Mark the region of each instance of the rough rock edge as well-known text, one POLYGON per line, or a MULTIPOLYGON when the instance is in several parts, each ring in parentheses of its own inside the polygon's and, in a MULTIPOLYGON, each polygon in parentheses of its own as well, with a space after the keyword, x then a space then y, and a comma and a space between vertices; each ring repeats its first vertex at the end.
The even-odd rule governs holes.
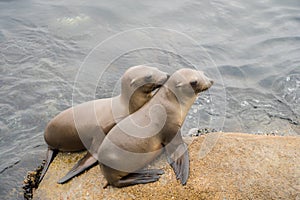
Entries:
POLYGON ((37 188, 38 188, 39 183, 38 181, 40 177, 42 171, 46 162, 47 161, 43 160, 42 164, 39 166, 33 171, 28 171, 26 176, 23 182, 23 186, 22 186, 24 198, 27 200, 31 200, 33 197, 33 190, 37 188))
MULTIPOLYGON (((194 188, 195 189, 194 187, 190 188, 191 187, 187 188, 186 186, 179 186, 177 182, 176 184, 176 178, 173 182, 174 177, 169 177, 172 176, 172 172, 169 168, 162 164, 158 164, 158 167, 161 167, 166 171, 167 177, 161 178, 160 181, 152 184, 147 184, 147 186, 143 186, 139 185, 130 187, 123 189, 114 188, 110 187, 106 190, 102 191, 104 196, 110 196, 113 194, 112 193, 116 195, 112 197, 123 197, 124 199, 124 194, 126 194, 128 198, 134 199, 137 196, 142 195, 137 191, 141 190, 141 191, 145 189, 146 188, 147 190, 152 189, 155 194, 155 189, 162 188, 168 184, 168 190, 169 186, 171 188, 175 186, 179 191, 184 190, 181 192, 185 192, 186 189, 190 190, 194 188)), ((104 184, 105 179, 103 177, 99 172, 99 168, 91 170, 90 171, 80 177, 75 178, 72 183, 67 186, 63 186, 64 190, 70 195, 66 197, 77 197, 72 192, 72 186, 74 191, 74 185, 76 188, 76 184, 79 184, 80 182, 88 177, 90 178, 96 176, 95 180, 91 181, 96 181, 98 186, 94 186, 95 183, 92 184, 95 188, 91 188, 87 190, 82 191, 87 193, 82 193, 80 194, 84 196, 78 196, 81 197, 85 196, 85 197, 89 199, 88 196, 91 197, 95 197, 92 195, 97 194, 97 190, 95 193, 96 188, 98 188, 99 188, 99 183, 100 181, 100 186, 101 188, 101 184, 104 184), (68 192, 69 188, 70 190, 69 192, 68 192)), ((285 145, 287 145, 292 142, 291 138, 277 136, 273 137, 267 136, 262 136, 243 134, 237 134, 233 135, 238 137, 232 137, 232 133, 230 137, 231 137, 232 138, 228 141, 232 141, 235 142, 240 140, 242 141, 245 137, 253 141, 253 139, 259 139, 258 141, 261 139, 267 142, 263 143, 263 144, 267 144, 267 151, 269 147, 272 151, 273 146, 268 144, 268 137, 276 143, 280 142, 281 144, 280 140, 282 140, 286 141, 282 147, 285 145), (274 138, 274 140, 272 139, 270 138, 274 138)), ((53 167, 53 170, 67 170, 65 169, 61 169, 61 164, 62 164, 68 168, 68 164, 73 165, 74 160, 78 160, 80 158, 77 158, 83 155, 83 154, 70 154, 73 156, 68 155, 64 154, 65 155, 61 154, 58 159, 58 163, 56 161, 56 166, 53 167), (65 162, 63 163, 59 163, 60 162, 65 162), (75 156, 74 158, 73 155, 75 156)), ((212 187, 208 187, 196 196, 200 198, 201 199, 207 199, 207 197, 214 198, 223 196, 224 198, 224 191, 219 191, 212 187)), ((231 150, 235 153, 240 152, 238 151, 243 150, 244 147, 239 146, 240 149, 236 150, 236 149, 233 145, 233 149, 229 149, 231 150)), ((246 195, 254 197, 262 197, 260 196, 254 196, 257 194, 252 194, 247 191, 246 194, 238 194, 240 195, 244 195, 243 198, 246 195)), ((259 187, 261 183, 257 182, 258 181, 254 179, 254 183, 258 185, 254 187, 259 189, 260 190, 264 190, 259 187)), ((168 194, 174 193, 175 196, 178 193, 174 187, 175 191, 173 191, 165 192, 168 194)), ((300 198, 299 194, 295 194, 293 191, 293 199, 296 198, 300 198)), ((267 193, 271 191, 269 190, 275 189, 270 186, 270 188, 266 188, 267 193)), ((191 183, 196 187, 199 186, 197 181, 195 183, 191 183)), ((296 139, 297 143, 298 144, 299 142, 299 137, 292 137, 296 139)), ((299 164, 299 156, 298 158, 297 156, 295 161, 299 164)), ((190 192, 186 195, 190 196, 190 193, 194 193, 196 191, 188 191, 190 192)), ((261 195, 261 191, 256 191, 254 192, 261 195)), ((277 190, 277 195, 282 195, 279 190, 278 192, 277 190)), ((201 140, 207 136, 200 136, 201 140)), ((53 194, 53 188, 51 191, 51 188, 49 192, 53 194)), ((299 171, 294 171, 297 173, 299 178, 299 171)), ((272 190, 272 195, 276 194, 276 190, 274 193, 272 190)), ((245 147, 247 148, 248 143, 245 143, 245 147)), ((299 187, 296 182, 295 188, 299 187)), ((259 148, 263 147, 264 149, 264 146, 259 146, 258 144, 259 148)), ((232 197, 231 194, 230 196, 226 196, 228 197, 232 197)), ((205 165, 207 163, 201 163, 205 165)), ((58 188, 60 188, 61 188, 61 184, 58 188)), ((289 190, 294 190, 290 188, 289 188, 289 190)), ((169 199, 172 196, 168 196, 169 199)), ((251 147, 256 147, 255 145, 251 147)), ((194 162, 192 161, 191 165, 194 162)), ((226 135, 230 135, 230 134, 226 134, 226 135)), ((299 149, 298 145, 297 148, 298 149, 299 149)), ((300 153, 296 153, 297 155, 300 153)), ((267 180, 263 180, 264 182, 267 180)), ((269 187, 268 182, 267 185, 269 187)), ((246 188, 242 188, 243 190, 246 188)), ((211 157, 210 160, 208 161, 211 161, 211 157)), ((247 165, 246 168, 244 169, 247 169, 247 165)), ((222 172, 221 175, 223 176, 222 172)), ((263 196, 266 197, 268 196, 263 196)))

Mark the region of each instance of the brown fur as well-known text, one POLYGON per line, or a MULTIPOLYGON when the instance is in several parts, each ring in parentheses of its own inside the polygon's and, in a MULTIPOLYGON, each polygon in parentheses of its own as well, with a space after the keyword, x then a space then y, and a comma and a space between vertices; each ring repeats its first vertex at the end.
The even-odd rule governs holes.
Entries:
POLYGON ((156 68, 145 66, 136 66, 128 69, 122 77, 121 84, 121 94, 115 97, 90 101, 65 110, 59 114, 49 122, 45 130, 44 138, 49 147, 47 154, 47 161, 41 176, 40 181, 41 181, 57 151, 78 151, 88 149, 89 151, 87 155, 77 163, 65 177, 58 182, 63 183, 69 180, 95 164, 98 161, 91 156, 98 148, 105 136, 114 125, 131 113, 133 113, 150 100, 153 94, 153 90, 161 86, 169 77, 166 73, 161 71, 156 68))
POLYGON ((186 148, 182 140, 180 133, 180 129, 185 118, 189 110, 196 98, 199 92, 206 90, 214 83, 201 72, 189 69, 181 69, 174 73, 164 85, 159 90, 152 99, 139 110, 130 115, 120 122, 108 133, 98 151, 98 156, 103 173, 109 184, 118 187, 122 187, 141 183, 152 182, 158 179, 159 171, 152 176, 148 174, 142 174, 137 178, 138 175, 130 176, 132 172, 139 170, 152 161, 161 151, 163 147, 165 147, 172 166, 175 172, 185 185, 188 174, 188 154, 186 158, 182 157, 186 148), (181 158, 183 162, 175 162, 181 158), (179 172, 185 173, 184 175, 179 172))
POLYGON ((63 151, 78 151, 86 148, 82 142, 82 137, 86 137, 87 140, 91 139, 88 134, 96 129, 101 129, 105 135, 119 120, 120 120, 139 109, 142 106, 152 97, 151 91, 152 93, 153 88, 164 83, 167 78, 167 74, 160 71, 156 68, 144 66, 137 66, 128 69, 122 77, 122 90, 120 95, 115 97, 90 101, 65 110, 51 120, 46 127, 44 136, 46 142, 50 148, 57 149, 63 151), (150 80, 146 81, 144 77, 151 76, 150 80))

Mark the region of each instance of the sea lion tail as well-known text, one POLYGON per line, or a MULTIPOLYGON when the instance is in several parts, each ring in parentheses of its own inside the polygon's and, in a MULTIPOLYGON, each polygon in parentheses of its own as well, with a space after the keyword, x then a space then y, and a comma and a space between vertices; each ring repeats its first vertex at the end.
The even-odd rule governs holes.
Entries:
POLYGON ((50 165, 56 155, 57 155, 58 151, 59 150, 53 149, 48 148, 46 158, 46 162, 42 171, 39 179, 39 183, 41 182, 45 175, 50 165))

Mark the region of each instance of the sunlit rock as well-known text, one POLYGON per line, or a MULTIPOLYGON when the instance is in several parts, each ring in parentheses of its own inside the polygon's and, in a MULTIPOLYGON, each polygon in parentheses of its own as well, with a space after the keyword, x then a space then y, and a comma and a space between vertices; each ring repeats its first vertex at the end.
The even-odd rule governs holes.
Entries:
POLYGON ((123 188, 115 188, 110 186, 104 190, 103 187, 106 183, 105 179, 101 173, 99 166, 93 168, 63 185, 56 184, 56 181, 69 171, 78 159, 84 155, 84 153, 59 153, 51 165, 49 170, 39 187, 34 193, 34 199, 120 199, 300 199, 300 137, 265 136, 234 133, 210 133, 215 135, 213 136, 209 134, 204 136, 194 137, 192 142, 189 146, 190 158, 190 176, 186 186, 182 186, 175 176, 172 170, 165 161, 165 157, 162 156, 152 164, 152 168, 162 168, 165 172, 158 182, 143 185, 139 185, 123 188))

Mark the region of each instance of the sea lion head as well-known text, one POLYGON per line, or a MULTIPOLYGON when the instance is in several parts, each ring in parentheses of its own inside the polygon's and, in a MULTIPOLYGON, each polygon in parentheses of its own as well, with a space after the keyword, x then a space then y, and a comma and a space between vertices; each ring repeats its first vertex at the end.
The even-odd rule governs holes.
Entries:
POLYGON ((169 77, 169 75, 155 67, 151 67, 143 65, 138 65, 140 66, 135 66, 130 68, 126 71, 122 77, 121 84, 122 89, 121 94, 126 100, 129 104, 129 109, 130 113, 134 112, 142 106, 148 101, 149 101, 154 94, 153 91, 162 86, 166 82, 169 77))
POLYGON ((168 86, 177 97, 177 98, 186 97, 196 96, 199 93, 208 89, 212 86, 213 82, 213 80, 209 79, 204 73, 204 72, 192 69, 187 68, 183 68, 175 72, 170 78, 168 82, 168 86))

